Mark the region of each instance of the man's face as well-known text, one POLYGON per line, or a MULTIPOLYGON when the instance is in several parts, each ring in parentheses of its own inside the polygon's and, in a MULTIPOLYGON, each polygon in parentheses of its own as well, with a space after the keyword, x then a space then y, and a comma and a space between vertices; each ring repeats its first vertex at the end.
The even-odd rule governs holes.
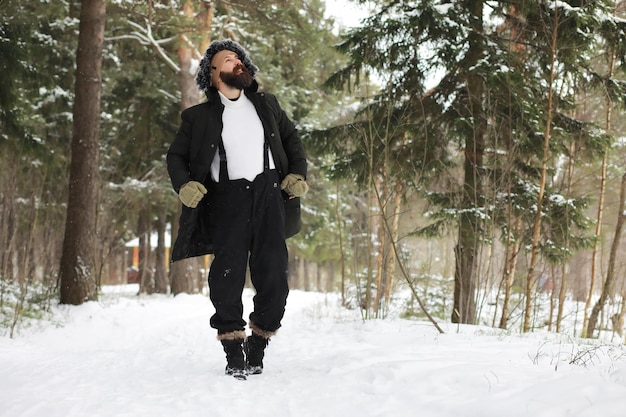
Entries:
POLYGON ((246 67, 244 66, 236 53, 228 50, 224 50, 216 53, 212 60, 213 73, 212 75, 213 85, 217 87, 219 80, 230 86, 241 90, 250 86, 252 82, 252 77, 246 67))

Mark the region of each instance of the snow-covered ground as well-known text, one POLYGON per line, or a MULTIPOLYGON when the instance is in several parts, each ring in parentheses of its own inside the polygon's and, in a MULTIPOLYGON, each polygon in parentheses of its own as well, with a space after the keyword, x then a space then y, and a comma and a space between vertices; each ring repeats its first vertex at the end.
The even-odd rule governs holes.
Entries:
MULTIPOLYGON (((190 416, 324 417, 413 416, 456 417, 505 417, 626 416, 626 349, 623 345, 597 341, 590 342, 542 332, 519 335, 486 327, 463 326, 441 323, 446 333, 441 335, 429 322, 396 319, 361 321, 359 312, 342 309, 335 295, 291 291, 286 316, 279 334, 271 340, 266 356, 264 373, 241 381, 224 375, 225 357, 208 322, 213 308, 205 295, 137 296, 135 286, 107 287, 100 300, 75 307, 57 306, 52 322, 22 330, 15 339, 0 336, 0 417, 190 416)), ((252 293, 246 291, 245 300, 248 315, 252 293)))

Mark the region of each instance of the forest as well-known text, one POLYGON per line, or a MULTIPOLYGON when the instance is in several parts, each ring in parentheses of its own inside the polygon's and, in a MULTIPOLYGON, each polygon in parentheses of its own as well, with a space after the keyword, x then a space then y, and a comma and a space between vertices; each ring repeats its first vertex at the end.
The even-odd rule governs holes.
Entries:
POLYGON ((193 80, 198 63, 211 40, 230 38, 244 46, 258 67, 261 88, 274 94, 298 128, 309 158, 309 192, 303 199, 303 230, 289 241, 290 288, 340 294, 344 307, 359 310, 364 319, 384 318, 390 314, 456 323, 485 325, 524 332, 541 329, 592 338, 607 330, 622 336, 626 311, 626 248, 622 238, 626 209, 626 5, 625 0, 472 0, 349 0, 369 11, 356 27, 341 27, 327 12, 324 0, 267 1, 215 0, 0 0, 0 243, 0 329, 13 329, 21 318, 41 316, 53 303, 74 304, 97 300, 102 286, 138 282, 141 294, 204 293, 210 257, 169 263, 169 249, 177 231, 180 203, 167 175, 164 157, 180 123, 180 111, 203 100, 193 80))

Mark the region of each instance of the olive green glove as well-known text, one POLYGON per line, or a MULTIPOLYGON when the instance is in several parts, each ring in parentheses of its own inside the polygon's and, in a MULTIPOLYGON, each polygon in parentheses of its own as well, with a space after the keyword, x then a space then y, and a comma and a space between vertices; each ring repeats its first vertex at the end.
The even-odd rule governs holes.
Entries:
POLYGON ((207 192, 207 190, 204 185, 196 181, 189 181, 182 186, 179 191, 179 198, 184 205, 191 208, 195 208, 202 199, 207 192))
POLYGON ((281 189, 287 192, 290 196, 295 197, 302 197, 308 192, 309 188, 303 176, 297 174, 289 173, 284 179, 281 184, 281 189))

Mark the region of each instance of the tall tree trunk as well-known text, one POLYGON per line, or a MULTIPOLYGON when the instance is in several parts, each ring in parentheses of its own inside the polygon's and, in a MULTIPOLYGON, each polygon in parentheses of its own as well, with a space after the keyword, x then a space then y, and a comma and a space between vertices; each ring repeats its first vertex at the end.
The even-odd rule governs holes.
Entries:
POLYGON ((607 268, 607 272, 601 294, 591 312, 585 336, 591 338, 597 327, 598 317, 602 311, 607 300, 614 295, 614 290, 616 278, 615 270, 616 268, 617 252, 620 244, 622 231, 626 215, 624 214, 626 194, 626 172, 622 177, 620 192, 620 199, 618 211, 618 216, 616 224, 615 231, 610 251, 609 262, 607 268))
POLYGON ((336 199, 335 210, 339 242, 340 260, 341 288, 341 294, 342 306, 346 306, 346 255, 344 247, 343 234, 343 217, 341 213, 340 192, 339 183, 337 183, 336 188, 336 199))
POLYGON ((302 276, 302 280, 303 284, 301 289, 305 291, 311 291, 311 286, 309 268, 308 264, 304 257, 300 257, 299 260, 300 265, 300 269, 302 276))
MULTIPOLYGON (((567 291, 569 270, 569 262, 563 261, 561 269, 561 275, 558 300, 559 300, 556 322, 556 331, 558 334, 561 330, 565 304, 565 300, 567 291)), ((572 193, 573 178, 574 174, 575 154, 575 144, 572 143, 569 154, 567 176, 567 198, 569 199, 572 193)), ((569 233, 566 233, 564 237, 563 247, 569 250, 570 244, 569 233)), ((569 205, 567 205, 565 210, 565 224, 569 225, 570 222, 569 217, 569 205)), ((555 291, 556 285, 554 285, 553 292, 555 291)))
MULTIPOLYGON (((395 189, 394 214, 391 226, 391 231, 390 242, 398 242, 399 236, 399 226, 400 214, 402 206, 402 198, 404 191, 404 187, 401 182, 397 182, 395 189)), ((396 270, 396 260, 393 254, 393 248, 390 243, 389 246, 387 260, 385 288, 385 292, 384 296, 387 303, 389 303, 391 296, 391 291, 396 270)))
POLYGON ((138 224, 139 236, 139 277, 140 287, 139 292, 151 294, 154 292, 153 265, 152 261, 151 226, 149 209, 144 209, 140 211, 138 224))
MULTIPOLYGON (((482 173, 485 127, 483 104, 484 81, 480 75, 470 73, 467 80, 469 114, 467 116, 473 123, 472 132, 466 139, 464 154, 464 175, 463 194, 459 219, 458 240, 455 249, 454 299, 452 315, 452 322, 459 323, 474 324, 476 320, 476 268, 481 230, 480 220, 475 210, 480 209, 482 205, 482 185, 481 177, 482 173)), ((482 56, 484 46, 482 41, 483 25, 483 1, 466 2, 472 17, 472 32, 469 36, 470 42, 468 54, 468 67, 476 63, 482 56)))
POLYGON ((157 231, 158 235, 155 262, 155 273, 154 277, 155 285, 155 292, 158 293, 163 294, 167 293, 168 287, 167 273, 166 269, 165 252, 166 251, 165 244, 166 218, 165 213, 160 213, 157 222, 157 231))
POLYGON ((552 114, 554 87, 555 70, 557 49, 557 40, 559 17, 557 8, 555 8, 555 19, 553 26, 551 49, 552 58, 548 83, 548 99, 546 107, 547 112, 542 160, 540 184, 537 199, 535 220, 533 230, 530 260, 527 276, 525 291, 525 306, 523 324, 523 332, 529 332, 531 327, 532 303, 535 286, 535 269, 537 261, 542 219, 542 206, 547 177, 547 166, 549 155, 549 147, 551 131, 552 114))
POLYGON ((327 278, 325 287, 324 291, 327 293, 336 293, 335 282, 335 261, 333 260, 327 260, 326 262, 327 278))
POLYGON ((598 257, 598 249, 600 242, 604 209, 604 203, 606 192, 607 164, 608 158, 608 148, 606 148, 603 157, 601 165, 601 172, 599 192, 599 197, 596 216, 596 222, 594 236, 593 248, 591 258, 591 266, 589 286, 585 302, 583 323, 581 337, 587 337, 588 331, 589 315, 596 282, 598 257))
POLYGON ((67 213, 59 277, 61 293, 60 303, 78 305, 85 301, 97 299, 95 276, 95 256, 96 218, 99 182, 98 170, 99 166, 99 133, 102 54, 106 13, 105 0, 83 0, 81 6, 78 47, 76 59, 75 98, 73 113, 73 130, 71 146, 71 159, 67 213))
MULTIPOLYGON (((191 71, 192 61, 194 57, 194 50, 189 44, 187 34, 180 34, 179 39, 177 53, 179 66, 180 70, 178 74, 179 84, 181 92, 181 109, 185 109, 198 103, 199 99, 199 91, 195 83, 194 76, 191 71)), ((183 4, 183 15, 190 21, 192 21, 195 13, 192 0, 186 0, 183 4)))
POLYGON ((620 337, 623 336, 624 319, 626 312, 626 293, 623 292, 621 295, 621 301, 620 308, 619 312, 611 316, 611 320, 613 332, 618 334, 620 337))
POLYGON ((0 201, 0 241, 3 246, 0 256, 0 276, 4 278, 9 278, 13 276, 13 260, 16 243, 17 223, 16 214, 17 210, 15 206, 16 196, 16 192, 17 166, 9 163, 8 157, 4 156, 2 160, 5 172, 3 174, 2 180, 3 188, 0 193, 2 197, 0 201))
MULTIPOLYGON (((381 220, 378 225, 377 231, 378 239, 378 250, 376 262, 376 291, 373 306, 373 311, 374 317, 378 318, 383 298, 384 277, 386 273, 385 268, 386 248, 388 244, 387 242, 388 238, 384 226, 384 221, 381 220)), ((385 179, 385 173, 383 173, 383 177, 379 180, 382 199, 378 200, 378 206, 380 210, 379 215, 382 219, 387 219, 387 212, 388 208, 387 201, 387 194, 388 190, 385 179)))
POLYGON ((504 268, 504 275, 503 279, 505 287, 505 292, 502 309, 502 313, 499 325, 500 329, 506 329, 508 324, 511 294, 516 268, 520 245, 520 242, 523 240, 520 234, 521 223, 521 219, 518 218, 514 220, 509 219, 509 225, 513 223, 508 232, 507 237, 507 241, 506 256, 504 268), (512 240, 512 236, 515 236, 515 240, 512 240))
MULTIPOLYGON (((190 45, 186 34, 179 35, 179 43, 177 52, 179 67, 178 77, 181 94, 181 101, 180 106, 182 110, 198 103, 200 99, 199 91, 195 83, 194 77, 190 70, 194 56, 194 50, 190 45)), ((195 285, 194 272, 198 263, 193 259, 184 259, 170 265, 170 280, 173 294, 184 293, 193 293, 195 285)), ((213 2, 209 1, 203 2, 205 9, 203 13, 198 15, 203 17, 200 23, 200 29, 204 35, 200 45, 207 48, 210 38, 209 37, 213 13, 213 2)), ((183 13, 190 22, 194 19, 194 13, 193 1, 187 0, 183 2, 183 13)), ((172 229, 173 237, 174 242, 178 231, 178 227, 172 229)))
POLYGON ((366 256, 367 264, 365 290, 365 303, 363 308, 365 312, 365 318, 370 318, 372 299, 372 294, 374 247, 373 241, 375 237, 376 225, 375 198, 375 192, 376 188, 374 174, 373 136, 371 121, 369 124, 369 130, 365 136, 366 144, 368 151, 368 180, 367 203, 368 216, 367 217, 367 258, 366 256))
POLYGON ((315 266, 316 272, 316 291, 321 292, 323 291, 322 280, 323 282, 323 275, 322 264, 316 262, 312 264, 315 266))
MULTIPOLYGON (((589 287, 585 303, 582 337, 587 337, 589 320, 588 313, 593 296, 596 276, 596 268, 598 253, 598 248, 601 236, 602 223, 606 190, 607 166, 609 149, 606 147, 604 153, 601 166, 601 173, 597 214, 591 263, 591 271, 589 287)), ((613 104, 609 95, 606 96, 606 111, 605 126, 607 133, 612 131, 612 106, 613 104)), ((616 52, 612 49, 610 58, 607 79, 612 78, 615 69, 616 59, 616 52)), ((616 8, 613 14, 615 17, 616 8)), ((593 336, 590 333, 589 337, 593 336)))

